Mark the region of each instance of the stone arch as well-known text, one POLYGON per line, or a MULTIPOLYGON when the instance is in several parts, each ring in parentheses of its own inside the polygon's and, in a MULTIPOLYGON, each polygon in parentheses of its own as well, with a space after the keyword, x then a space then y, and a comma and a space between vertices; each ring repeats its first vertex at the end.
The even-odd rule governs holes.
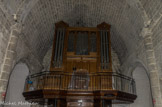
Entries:
MULTIPOLYGON (((6 91, 5 101, 8 102, 15 102, 17 103, 23 101, 21 102, 25 102, 25 98, 23 97, 22 93, 24 90, 25 80, 27 76, 29 73, 29 66, 28 68, 27 64, 20 62, 16 64, 14 68, 10 74, 10 75, 6 91)), ((29 107, 26 105, 20 105, 21 107, 25 106, 23 107, 29 107)), ((14 106, 16 107, 19 105, 14 106)), ((11 106, 13 106, 12 104, 11 106)))
MULTIPOLYGON (((29 70, 29 75, 31 73, 30 64, 30 63, 27 57, 24 56, 24 57, 17 60, 13 68, 14 68, 19 64, 25 64, 29 70)), ((12 71, 13 71, 13 70, 12 69, 12 71)), ((12 73, 12 72, 11 71, 11 73, 12 73)), ((10 75, 11 75, 11 74, 10 73, 10 75)))
POLYGON ((133 75, 134 70, 138 67, 143 67, 145 70, 147 75, 149 76, 147 67, 146 66, 142 61, 137 59, 138 60, 133 61, 129 66, 128 70, 127 75, 132 77, 133 75))
POLYGON ((136 90, 137 98, 134 103, 129 106, 131 107, 152 107, 154 106, 152 101, 153 101, 152 91, 151 86, 150 77, 148 73, 148 71, 144 64, 142 62, 138 61, 137 61, 133 63, 129 70, 130 70, 130 74, 128 75, 131 75, 134 79, 136 83, 136 90), (142 87, 144 88, 139 88, 142 87))

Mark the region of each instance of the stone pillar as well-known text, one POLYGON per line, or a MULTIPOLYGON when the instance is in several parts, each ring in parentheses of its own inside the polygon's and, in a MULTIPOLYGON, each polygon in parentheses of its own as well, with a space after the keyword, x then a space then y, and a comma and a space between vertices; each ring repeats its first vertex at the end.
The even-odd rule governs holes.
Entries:
POLYGON ((154 107, 162 107, 162 99, 160 87, 160 82, 159 73, 158 73, 156 61, 155 54, 153 46, 152 37, 152 33, 151 31, 147 29, 144 34, 143 36, 144 38, 144 42, 146 51, 146 55, 148 67, 150 75, 151 84, 153 99, 154 99, 153 104, 154 102, 154 107))
POLYGON ((16 49, 18 38, 20 32, 17 25, 16 24, 13 26, 11 26, 11 31, 7 47, 4 58, 2 65, 1 71, 0 74, 0 101, 4 101, 4 98, 6 94, 6 90, 7 86, 10 73, 13 68, 13 64, 16 56, 16 51, 15 51, 16 49))

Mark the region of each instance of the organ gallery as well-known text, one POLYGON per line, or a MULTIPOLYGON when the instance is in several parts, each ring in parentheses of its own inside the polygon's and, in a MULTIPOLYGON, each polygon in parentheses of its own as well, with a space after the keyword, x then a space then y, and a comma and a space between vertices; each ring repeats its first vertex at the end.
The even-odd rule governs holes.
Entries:
POLYGON ((134 79, 119 73, 113 71, 112 68, 111 45, 111 40, 110 31, 111 26, 104 22, 100 24, 95 27, 71 27, 66 23, 62 21, 55 24, 55 29, 50 67, 49 71, 45 71, 27 76, 25 88, 23 94, 26 100, 30 102, 36 102, 42 105, 47 105, 53 107, 112 107, 112 104, 128 104, 133 103, 136 98, 136 89, 134 79))

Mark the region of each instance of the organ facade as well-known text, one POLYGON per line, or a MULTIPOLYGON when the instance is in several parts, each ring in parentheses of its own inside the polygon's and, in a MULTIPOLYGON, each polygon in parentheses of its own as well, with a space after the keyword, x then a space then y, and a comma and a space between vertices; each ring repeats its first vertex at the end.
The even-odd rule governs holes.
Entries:
POLYGON ((53 44, 53 48, 51 60, 50 70, 42 72, 35 74, 29 75, 26 81, 25 89, 23 94, 27 101, 37 102, 40 104, 56 107, 81 107, 79 106, 86 107, 110 107, 114 104, 118 104, 133 103, 137 96, 136 97, 135 83, 133 79, 124 75, 117 73, 112 71, 111 48, 110 30, 111 26, 104 22, 100 24, 95 27, 71 27, 65 22, 62 21, 55 24, 55 31, 53 44))

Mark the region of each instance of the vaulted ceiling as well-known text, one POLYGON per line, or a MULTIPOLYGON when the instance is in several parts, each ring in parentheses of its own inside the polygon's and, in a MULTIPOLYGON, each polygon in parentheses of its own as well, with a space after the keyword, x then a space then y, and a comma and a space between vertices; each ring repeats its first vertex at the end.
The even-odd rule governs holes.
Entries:
POLYGON ((112 47, 118 55, 121 62, 131 53, 139 46, 142 40, 140 34, 142 30, 147 24, 150 20, 154 20, 159 13, 162 8, 161 4, 162 0, 4 0, 3 3, 7 10, 10 15, 17 14, 18 19, 18 23, 20 23, 23 27, 21 35, 22 37, 34 53, 42 60, 44 56, 51 46, 52 44, 54 33, 54 24, 57 22, 62 20, 66 22, 71 26, 79 26, 94 27, 102 22, 106 22, 111 24, 111 31, 112 47))

